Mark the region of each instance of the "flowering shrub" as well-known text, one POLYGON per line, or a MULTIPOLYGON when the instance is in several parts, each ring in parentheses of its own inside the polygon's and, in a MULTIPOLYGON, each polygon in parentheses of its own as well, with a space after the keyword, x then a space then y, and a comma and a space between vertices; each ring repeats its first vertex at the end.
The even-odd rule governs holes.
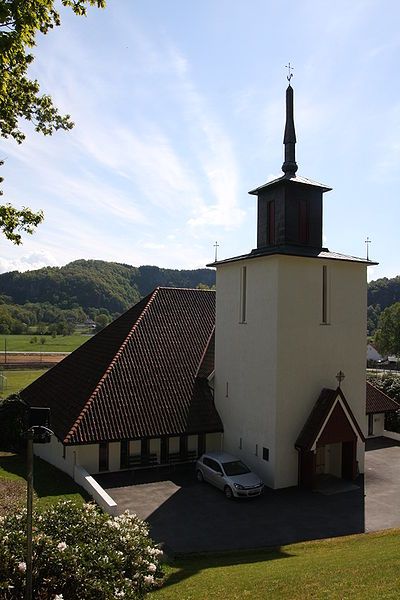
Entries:
MULTIPOLYGON (((70 501, 62 501, 34 514, 33 520, 33 599, 38 600, 98 600, 121 599, 128 600, 142 598, 147 592, 161 584, 162 576, 160 561, 162 551, 156 547, 148 536, 148 526, 129 511, 118 517, 111 517, 103 513, 93 504, 77 505, 70 501)), ((0 517, 0 598, 6 600, 20 600, 24 597, 26 568, 26 511, 22 510, 19 514, 0 517)))

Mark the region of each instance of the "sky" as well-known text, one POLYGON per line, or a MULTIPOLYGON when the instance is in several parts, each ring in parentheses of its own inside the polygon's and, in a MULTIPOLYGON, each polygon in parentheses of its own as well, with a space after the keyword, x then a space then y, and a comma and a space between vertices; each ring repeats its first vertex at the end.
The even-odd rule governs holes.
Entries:
POLYGON ((87 18, 76 17, 70 10, 62 9, 62 25, 45 35, 38 35, 31 75, 39 80, 42 91, 50 94, 61 112, 71 114, 75 129, 44 137, 27 124, 20 123, 27 137, 24 143, 0 139, 0 157, 5 159, 3 201, 45 212, 45 222, 18 247, 0 238, 0 271, 36 269, 46 265, 60 266, 77 259, 103 259, 137 266, 147 264, 173 268, 199 268, 212 261, 217 240, 219 260, 252 251, 256 244, 256 198, 247 192, 282 174, 286 77, 288 60, 294 67, 295 121, 296 125, 298 174, 328 185, 334 190, 324 195, 324 243, 331 251, 365 257, 367 235, 371 240, 369 256, 380 264, 369 268, 369 279, 399 275, 400 96, 399 91, 400 47, 400 3, 396 0, 292 0, 108 0, 105 11, 90 7, 87 18))

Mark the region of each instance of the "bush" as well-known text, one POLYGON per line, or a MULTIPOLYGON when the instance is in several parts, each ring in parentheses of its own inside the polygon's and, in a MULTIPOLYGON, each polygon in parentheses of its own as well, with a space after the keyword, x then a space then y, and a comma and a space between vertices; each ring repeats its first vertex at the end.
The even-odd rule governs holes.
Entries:
MULTIPOLYGON (((120 599, 129 600, 143 598, 146 593, 161 584, 162 576, 160 561, 162 551, 157 548, 148 536, 148 526, 134 515, 127 512, 118 517, 111 517, 103 513, 93 504, 77 505, 70 501, 61 501, 33 515, 33 599, 38 600, 103 600, 120 599)), ((26 564, 26 510, 0 518, 0 598, 7 600, 19 600, 24 597, 26 564)))

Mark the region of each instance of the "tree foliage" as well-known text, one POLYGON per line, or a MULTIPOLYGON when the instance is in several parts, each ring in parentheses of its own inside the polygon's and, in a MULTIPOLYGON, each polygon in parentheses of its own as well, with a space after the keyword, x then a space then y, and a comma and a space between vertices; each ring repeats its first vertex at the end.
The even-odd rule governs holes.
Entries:
POLYGON ((400 357, 400 301, 391 306, 387 307, 381 314, 379 322, 379 328, 375 335, 375 344, 381 353, 382 354, 392 354, 400 357))
POLYGON ((10 451, 20 451, 23 444, 21 436, 22 432, 27 428, 27 418, 26 420, 27 407, 26 403, 20 398, 19 394, 12 394, 7 398, 0 401, 0 449, 10 451))
MULTIPOLYGON (((37 80, 28 78, 28 70, 34 59, 31 49, 35 46, 37 33, 45 34, 56 26, 60 25, 60 15, 55 8, 56 0, 0 0, 0 135, 5 138, 11 137, 19 144, 26 138, 20 127, 20 119, 32 122, 36 131, 48 136, 59 129, 68 130, 74 126, 69 115, 61 115, 49 95, 40 93, 40 86, 37 80)), ((42 211, 36 213, 25 207, 21 211, 9 205, 0 207, 0 227, 6 238, 16 244, 21 244, 21 231, 32 233, 34 229, 43 219, 42 211)), ((105 7, 105 0, 61 0, 63 5, 71 8, 76 15, 86 15, 87 5, 105 7)), ((0 177, 0 183, 4 180, 0 177)))
MULTIPOLYGON (((61 267, 48 267, 23 273, 15 271, 0 275, 0 293, 7 296, 5 303, 8 307, 12 303, 19 305, 25 310, 32 303, 43 305, 47 303, 62 310, 82 308, 94 321, 99 314, 111 315, 120 314, 158 286, 195 288, 201 283, 210 287, 215 284, 215 271, 209 269, 187 270, 164 269, 154 266, 146 266, 136 267, 125 264, 95 260, 78 260, 61 267)), ((37 321, 53 322, 44 315, 37 313, 37 321)))

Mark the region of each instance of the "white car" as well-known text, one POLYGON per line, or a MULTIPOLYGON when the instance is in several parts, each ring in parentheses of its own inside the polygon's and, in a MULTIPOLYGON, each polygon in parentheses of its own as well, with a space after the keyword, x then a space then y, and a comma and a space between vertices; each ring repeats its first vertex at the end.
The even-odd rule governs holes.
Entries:
POLYGON ((227 498, 240 497, 247 497, 258 496, 263 492, 264 484, 260 477, 251 471, 242 461, 235 457, 226 453, 209 452, 202 455, 196 462, 196 477, 199 482, 206 481, 223 490, 227 498))

